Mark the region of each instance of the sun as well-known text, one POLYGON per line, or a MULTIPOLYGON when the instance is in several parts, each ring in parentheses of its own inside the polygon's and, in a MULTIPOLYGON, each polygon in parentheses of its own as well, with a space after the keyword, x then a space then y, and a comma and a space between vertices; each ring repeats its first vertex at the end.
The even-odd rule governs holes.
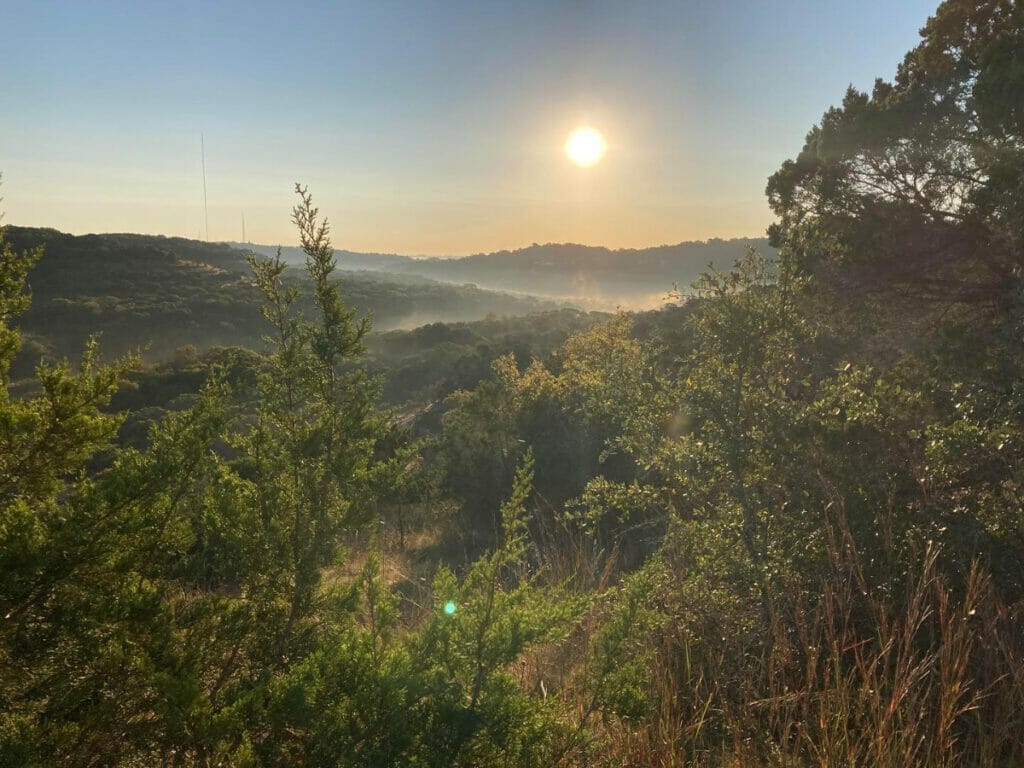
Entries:
POLYGON ((582 167, 591 167, 600 161, 607 151, 607 144, 600 132, 591 127, 580 127, 573 131, 568 137, 565 143, 565 152, 569 159, 574 163, 582 167))

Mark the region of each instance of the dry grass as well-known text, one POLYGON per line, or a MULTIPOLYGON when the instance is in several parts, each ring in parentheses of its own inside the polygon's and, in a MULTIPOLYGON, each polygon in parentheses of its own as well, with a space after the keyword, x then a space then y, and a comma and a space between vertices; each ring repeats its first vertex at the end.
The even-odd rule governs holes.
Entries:
MULTIPOLYGON (((938 572, 939 549, 929 546, 895 595, 871 589, 850 534, 840 527, 830 532, 829 561, 818 592, 809 597, 795 585, 777 591, 770 612, 750 611, 761 623, 746 634, 728 632, 729 624, 698 597, 682 604, 671 604, 665 630, 647 639, 651 657, 650 716, 634 722, 594 708, 584 673, 590 641, 609 618, 609 604, 598 600, 565 641, 532 648, 511 670, 523 688, 542 698, 555 697, 563 706, 570 732, 559 762, 563 766, 829 768, 870 766, 880 768, 979 766, 983 768, 1024 765, 1024 623, 1020 606, 1003 605, 984 570, 976 563, 956 589, 938 572)), ((416 626, 430 608, 430 582, 439 563, 469 562, 465 552, 452 550, 445 526, 434 524, 406 529, 403 547, 392 533, 383 537, 384 581, 401 595, 405 625, 416 626)), ((550 581, 579 593, 601 594, 621 576, 616 548, 602 548, 584 534, 567 529, 545 531, 539 558, 550 581)), ((365 560, 365 541, 352 541, 342 579, 357 575, 365 560)))
POLYGON ((638 725, 608 718, 600 727, 599 766, 768 766, 791 768, 871 766, 881 768, 1024 765, 1024 633, 1019 610, 1000 603, 984 570, 973 565, 962 591, 957 595, 937 571, 938 549, 929 547, 898 600, 871 591, 849 536, 841 535, 831 550, 831 568, 813 608, 793 589, 788 606, 778 605, 766 632, 768 650, 752 665, 750 651, 725 641, 711 650, 682 633, 658 649, 652 696, 658 705, 653 716, 638 725))

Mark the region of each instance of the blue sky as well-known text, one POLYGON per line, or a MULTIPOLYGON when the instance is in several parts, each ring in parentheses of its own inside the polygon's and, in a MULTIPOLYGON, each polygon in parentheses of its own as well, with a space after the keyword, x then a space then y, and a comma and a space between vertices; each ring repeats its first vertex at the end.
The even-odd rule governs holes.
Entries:
POLYGON ((693 239, 761 234, 772 219, 762 194, 768 174, 799 150, 805 133, 851 84, 868 89, 876 76, 890 78, 936 4, 917 0, 676 2, 397 2, 333 3, 93 2, 0 2, 4 76, 0 82, 0 165, 5 222, 83 232, 129 231, 204 237, 199 134, 205 137, 211 239, 240 239, 243 212, 250 241, 292 244, 289 216, 294 181, 306 183, 333 224, 335 246, 358 250, 457 255, 552 241, 636 247, 693 239), (570 165, 561 150, 567 133, 584 123, 603 131, 610 149, 602 162, 587 170, 570 165))

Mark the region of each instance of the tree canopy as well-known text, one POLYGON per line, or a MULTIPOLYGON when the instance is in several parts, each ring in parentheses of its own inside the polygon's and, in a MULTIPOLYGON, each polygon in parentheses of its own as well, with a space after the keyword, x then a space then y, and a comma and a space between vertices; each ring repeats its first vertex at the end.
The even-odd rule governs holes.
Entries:
POLYGON ((922 42, 905 56, 892 83, 878 78, 870 95, 850 88, 840 106, 830 109, 808 135, 803 149, 795 160, 786 161, 768 182, 768 198, 780 221, 770 229, 773 245, 784 247, 802 270, 829 271, 852 290, 878 290, 942 302, 959 302, 1005 309, 1024 262, 1024 95, 1024 9, 1012 0, 952 0, 943 3, 922 30, 922 42))

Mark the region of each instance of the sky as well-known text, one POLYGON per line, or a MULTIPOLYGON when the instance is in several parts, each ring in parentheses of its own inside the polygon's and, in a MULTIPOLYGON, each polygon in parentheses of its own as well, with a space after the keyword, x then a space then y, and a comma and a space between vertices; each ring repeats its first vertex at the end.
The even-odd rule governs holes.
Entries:
POLYGON ((938 0, 686 0, 639 2, 488 0, 329 2, 64 2, 0 0, 0 44, 5 72, 0 81, 0 153, 4 222, 73 232, 133 232, 228 240, 252 242, 291 245, 297 240, 289 220, 296 182, 304 183, 331 222, 335 247, 361 251, 460 256, 553 241, 631 247, 762 234, 773 218, 763 195, 768 175, 800 150, 805 134, 851 85, 867 90, 878 76, 890 79, 938 0), (601 162, 587 169, 574 166, 562 150, 568 133, 583 124, 600 130, 609 148, 601 162), (205 145, 208 234, 204 213, 201 145, 205 145))

